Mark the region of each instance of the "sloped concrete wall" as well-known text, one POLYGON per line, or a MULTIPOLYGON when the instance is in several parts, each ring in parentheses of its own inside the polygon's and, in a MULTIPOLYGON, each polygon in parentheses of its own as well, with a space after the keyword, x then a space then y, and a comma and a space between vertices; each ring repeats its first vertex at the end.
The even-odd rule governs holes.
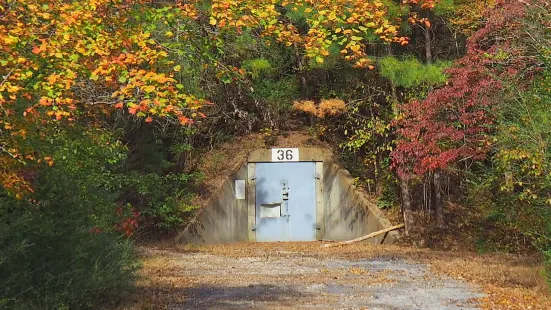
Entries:
MULTIPOLYGON (((384 216, 377 206, 369 200, 363 190, 356 188, 353 178, 347 170, 342 166, 330 158, 326 158, 324 162, 323 187, 324 202, 325 206, 324 215, 324 239, 341 241, 353 239, 391 226, 391 223, 384 216)), ((386 235, 381 235, 377 237, 369 239, 366 242, 377 244, 384 240, 385 243, 390 243, 394 241, 397 235, 397 232, 391 232, 386 235)))
POLYGON ((247 180, 247 167, 245 162, 239 165, 238 170, 227 178, 217 192, 215 192, 202 208, 196 217, 177 238, 177 242, 193 244, 215 244, 237 242, 244 242, 248 241, 248 220, 247 199, 238 200, 235 196, 235 180, 239 179, 243 180, 247 180))

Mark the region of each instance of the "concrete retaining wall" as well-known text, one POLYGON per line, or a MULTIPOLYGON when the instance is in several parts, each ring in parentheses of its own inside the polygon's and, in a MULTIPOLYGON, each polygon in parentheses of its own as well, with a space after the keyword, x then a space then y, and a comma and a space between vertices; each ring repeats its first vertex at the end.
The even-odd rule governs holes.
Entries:
POLYGON ((241 164, 236 172, 229 176, 202 208, 196 217, 177 238, 177 241, 181 243, 200 244, 212 244, 238 242, 244 242, 248 241, 248 222, 247 199, 239 200, 235 198, 235 179, 247 179, 247 168, 246 164, 241 164))
MULTIPOLYGON (((355 187, 353 178, 347 170, 339 164, 328 158, 324 163, 323 185, 324 205, 325 203, 324 216, 324 239, 344 241, 352 239, 392 226, 390 222, 384 216, 377 206, 367 198, 366 194, 362 190, 355 187)), ((391 243, 397 236, 397 232, 390 232, 387 236, 381 235, 377 237, 369 239, 367 242, 375 244, 380 243, 384 238, 385 243, 391 243)))

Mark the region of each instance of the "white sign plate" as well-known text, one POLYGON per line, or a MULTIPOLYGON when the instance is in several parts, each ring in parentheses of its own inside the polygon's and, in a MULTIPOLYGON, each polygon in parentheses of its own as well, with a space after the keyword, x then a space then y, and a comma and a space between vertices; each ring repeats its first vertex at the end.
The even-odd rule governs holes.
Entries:
POLYGON ((299 149, 297 148, 273 148, 275 149, 271 149, 272 153, 272 162, 294 162, 299 161, 299 149))
POLYGON ((245 180, 235 180, 235 195, 236 199, 245 199, 245 180))

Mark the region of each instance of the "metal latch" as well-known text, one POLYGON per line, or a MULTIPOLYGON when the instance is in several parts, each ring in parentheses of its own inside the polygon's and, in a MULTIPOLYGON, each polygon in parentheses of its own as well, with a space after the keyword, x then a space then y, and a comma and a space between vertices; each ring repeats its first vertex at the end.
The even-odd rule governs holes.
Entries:
POLYGON ((287 183, 285 181, 283 184, 282 195, 283 202, 284 201, 288 201, 289 199, 289 188, 287 183))

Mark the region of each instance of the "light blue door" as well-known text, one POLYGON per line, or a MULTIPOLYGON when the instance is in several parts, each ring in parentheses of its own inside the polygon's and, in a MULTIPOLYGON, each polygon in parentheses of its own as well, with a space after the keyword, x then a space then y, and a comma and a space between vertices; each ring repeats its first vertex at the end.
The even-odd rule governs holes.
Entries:
POLYGON ((316 240, 316 207, 315 162, 286 162, 284 163, 258 163, 255 170, 256 186, 256 240, 262 242, 285 241, 311 241, 316 240))

